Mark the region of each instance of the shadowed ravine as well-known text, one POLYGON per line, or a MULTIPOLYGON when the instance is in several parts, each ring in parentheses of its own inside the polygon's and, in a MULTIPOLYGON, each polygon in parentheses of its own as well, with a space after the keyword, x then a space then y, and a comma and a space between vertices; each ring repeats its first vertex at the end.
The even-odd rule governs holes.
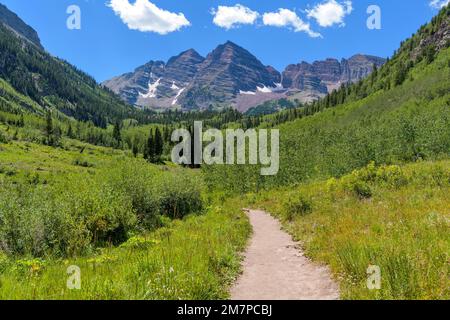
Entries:
POLYGON ((253 228, 253 236, 246 252, 243 264, 243 273, 231 291, 231 300, 324 300, 339 299, 338 287, 333 281, 326 267, 316 265, 306 258, 296 244, 288 234, 282 230, 279 222, 264 211, 248 210, 248 214, 253 228))

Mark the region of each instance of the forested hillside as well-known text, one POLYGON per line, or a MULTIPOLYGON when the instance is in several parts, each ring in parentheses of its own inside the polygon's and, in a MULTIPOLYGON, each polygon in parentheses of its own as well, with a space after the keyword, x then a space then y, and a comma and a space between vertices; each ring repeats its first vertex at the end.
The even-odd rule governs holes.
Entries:
MULTIPOLYGON (((0 24, 0 78, 8 82, 16 91, 29 98, 41 107, 31 109, 35 112, 42 115, 42 109, 55 109, 70 117, 83 121, 92 121, 96 126, 105 128, 109 123, 113 123, 119 119, 134 118, 145 122, 145 113, 125 104, 112 93, 98 85, 94 79, 66 62, 52 56, 39 47, 14 33, 10 28, 0 24)), ((7 99, 2 99, 1 110, 12 110, 7 99)))
POLYGON ((335 176, 340 176, 355 169, 363 167, 372 161, 378 164, 386 164, 446 158, 450 155, 450 53, 448 36, 450 9, 444 8, 438 16, 428 25, 421 28, 419 32, 403 44, 393 58, 369 78, 354 85, 346 86, 317 102, 299 109, 293 109, 280 114, 267 116, 261 120, 261 127, 275 127, 280 129, 280 171, 276 177, 260 178, 258 168, 248 166, 229 166, 205 167, 206 177, 212 181, 221 181, 226 188, 236 192, 254 191, 262 187, 293 185, 315 178, 335 176), (286 124, 276 125, 288 121, 286 124))

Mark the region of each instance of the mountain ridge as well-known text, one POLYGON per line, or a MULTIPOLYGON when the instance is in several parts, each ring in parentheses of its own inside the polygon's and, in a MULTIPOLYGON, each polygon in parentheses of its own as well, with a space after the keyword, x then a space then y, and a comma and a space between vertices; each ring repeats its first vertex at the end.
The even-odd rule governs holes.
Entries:
MULTIPOLYGON (((64 60, 56 58, 46 51, 41 45, 36 31, 26 24, 14 13, 4 6, 0 6, 0 71, 0 79, 5 81, 19 93, 29 98, 39 105, 39 109, 29 111, 41 114, 50 110, 58 111, 66 116, 82 121, 90 121, 96 126, 106 128, 108 124, 114 123, 119 119, 131 117, 145 121, 146 115, 127 104, 109 90, 101 86, 90 76, 64 60)), ((11 101, 4 101, 0 107, 9 110, 15 103, 11 101)))
POLYGON ((38 33, 31 27, 22 20, 18 15, 11 11, 4 5, 0 3, 0 22, 12 30, 17 34, 35 45, 41 49, 43 49, 38 33))
MULTIPOLYGON (((387 60, 375 56, 360 54, 339 61, 333 58, 329 58, 323 61, 315 61, 311 63, 304 62, 288 65, 284 71, 280 72, 271 66, 265 65, 246 49, 228 40, 226 43, 219 45, 204 58, 193 49, 186 50, 177 56, 171 57, 166 63, 158 60, 159 66, 158 72, 150 74, 140 72, 139 66, 133 73, 127 73, 113 78, 102 83, 130 104, 146 108, 165 109, 175 107, 180 107, 185 110, 204 109, 218 107, 233 107, 242 112, 267 101, 295 96, 300 102, 309 102, 320 98, 345 83, 355 82, 368 76, 373 71, 373 65, 379 67, 387 60), (173 66, 174 61, 187 54, 190 59, 184 60, 184 64, 173 66)), ((144 66, 156 62, 151 61, 144 66)))

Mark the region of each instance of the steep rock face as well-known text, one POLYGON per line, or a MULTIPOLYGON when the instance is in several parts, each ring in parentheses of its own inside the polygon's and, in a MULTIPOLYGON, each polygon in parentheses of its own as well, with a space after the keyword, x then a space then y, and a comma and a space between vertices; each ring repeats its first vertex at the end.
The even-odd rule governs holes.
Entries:
POLYGON ((434 17, 431 24, 429 25, 430 31, 426 31, 424 26, 422 30, 423 35, 420 40, 419 44, 413 44, 413 49, 411 55, 412 59, 416 59, 423 54, 425 49, 429 46, 431 46, 437 51, 441 50, 448 47, 450 42, 450 5, 448 5, 438 16, 434 17))
POLYGON ((28 25, 20 18, 14 13, 10 11, 7 7, 0 3, 0 22, 7 26, 7 27, 11 29, 20 36, 26 39, 41 49, 43 49, 38 35, 36 31, 28 25))
MULTIPOLYGON (((136 104, 141 95, 151 93, 149 87, 160 79, 164 73, 165 64, 161 61, 151 61, 148 63, 135 69, 134 71, 112 79, 105 82, 103 84, 114 92, 120 95, 122 99, 131 104, 136 104)), ((157 97, 157 92, 154 90, 153 94, 157 97)))
POLYGON ((295 65, 289 65, 283 73, 283 87, 305 91, 309 91, 316 94, 325 94, 337 88, 344 83, 356 82, 368 76, 373 70, 374 65, 380 67, 385 61, 385 59, 366 55, 356 55, 347 60, 343 59, 340 63, 337 59, 329 59, 322 61, 316 61, 311 64, 305 62, 295 65))
POLYGON ((327 87, 321 83, 321 79, 317 75, 314 66, 305 62, 295 65, 289 65, 283 73, 282 79, 282 84, 284 88, 286 88, 303 91, 308 91, 320 93, 325 94, 327 93, 327 87))
POLYGON ((175 57, 172 57, 167 63, 165 70, 165 78, 172 79, 180 84, 189 84, 197 73, 200 65, 205 59, 194 50, 192 49, 186 51, 175 57))
POLYGON ((180 100, 188 108, 203 108, 208 107, 210 103, 226 103, 231 101, 241 92, 255 92, 258 88, 271 87, 275 87, 280 81, 281 76, 274 68, 265 66, 254 56, 246 50, 231 42, 228 42, 219 46, 206 57, 205 61, 201 64, 198 72, 193 81, 183 94, 180 100))
POLYGON ((179 96, 192 81, 194 77, 197 73, 200 65, 204 60, 195 50, 190 49, 170 59, 167 64, 161 61, 152 61, 142 66, 137 68, 134 72, 128 73, 104 82, 103 85, 120 95, 124 100, 131 104, 143 106, 152 106, 160 108, 164 108, 174 106, 177 102, 179 96))
POLYGON ((341 83, 348 82, 356 82, 362 79, 367 77, 373 70, 374 65, 378 67, 382 66, 386 60, 378 57, 358 54, 353 56, 349 60, 343 59, 341 63, 341 68, 342 72, 340 81, 341 83))
POLYGON ((344 83, 357 81, 367 76, 372 70, 374 64, 378 66, 384 63, 384 59, 370 56, 358 55, 339 61, 331 58, 323 61, 317 61, 311 64, 304 62, 297 64, 289 65, 282 74, 270 66, 265 66, 253 55, 249 51, 229 41, 220 45, 204 58, 192 49, 186 51, 170 59, 166 64, 160 61, 149 63, 131 72, 107 81, 103 84, 111 89, 129 103, 140 106, 161 108, 180 107, 186 110, 230 106, 242 111, 246 110, 269 100, 294 97, 300 101, 305 102, 318 99, 344 83))
POLYGON ((329 58, 324 61, 314 61, 313 66, 314 74, 322 81, 326 83, 335 83, 339 81, 341 77, 342 73, 341 65, 338 60, 329 58))

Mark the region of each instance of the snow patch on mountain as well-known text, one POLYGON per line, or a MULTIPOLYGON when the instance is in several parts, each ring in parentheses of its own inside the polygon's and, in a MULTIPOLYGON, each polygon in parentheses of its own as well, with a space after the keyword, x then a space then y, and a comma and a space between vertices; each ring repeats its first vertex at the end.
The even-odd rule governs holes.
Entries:
POLYGON ((256 95, 256 93, 251 91, 243 91, 241 89, 239 93, 243 95, 256 95))
POLYGON ((157 91, 159 84, 160 86, 161 78, 159 78, 156 82, 152 84, 153 83, 149 82, 149 86, 148 91, 146 94, 139 93, 140 96, 144 98, 156 98, 157 91))
POLYGON ((172 102, 172 106, 176 105, 178 101, 179 96, 184 92, 186 88, 183 88, 179 89, 179 90, 177 94, 172 102))
POLYGON ((258 85, 257 90, 258 91, 262 93, 271 93, 272 91, 272 89, 264 85, 265 86, 259 87, 258 85))

